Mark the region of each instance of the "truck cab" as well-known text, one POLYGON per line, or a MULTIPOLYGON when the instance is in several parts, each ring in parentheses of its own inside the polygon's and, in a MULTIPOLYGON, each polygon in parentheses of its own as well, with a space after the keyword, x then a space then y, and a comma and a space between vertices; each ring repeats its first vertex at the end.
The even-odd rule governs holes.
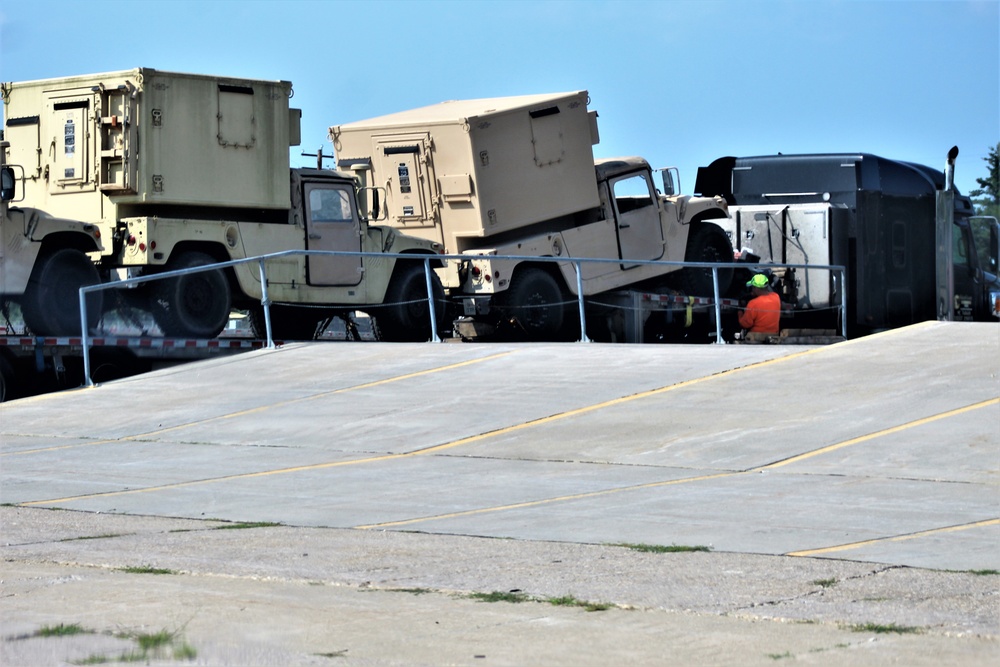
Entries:
MULTIPOLYGON (((79 335, 81 324, 79 312, 79 288, 101 282, 91 258, 101 253, 104 246, 100 227, 78 221, 56 218, 36 209, 16 206, 23 198, 17 187, 19 166, 6 164, 9 142, 0 141, 0 298, 6 318, 8 302, 18 302, 27 326, 37 335, 52 336, 79 335)), ((104 299, 99 292, 87 296, 89 310, 88 327, 96 326, 104 299)))
POLYGON ((1000 241, 1000 222, 993 216, 970 216, 963 219, 956 219, 953 230, 953 261, 956 298, 955 309, 955 319, 986 321, 1000 319, 1000 241), (959 300, 961 295, 967 295, 967 299, 959 300))
MULTIPOLYGON (((986 224, 973 234, 973 202, 955 190, 947 173, 927 166, 861 153, 721 157, 699 171, 695 192, 725 196, 730 205, 731 221, 722 221, 736 248, 764 263, 846 266, 846 284, 839 284, 836 276, 819 269, 790 270, 779 275, 779 289, 792 317, 815 326, 834 327, 839 308, 846 298, 849 337, 938 318, 995 321, 996 265, 996 227, 986 224), (940 240, 950 235, 950 246, 942 247, 940 240), (940 288, 947 276, 948 288, 940 288)), ((950 170, 958 149, 948 156, 950 170)))

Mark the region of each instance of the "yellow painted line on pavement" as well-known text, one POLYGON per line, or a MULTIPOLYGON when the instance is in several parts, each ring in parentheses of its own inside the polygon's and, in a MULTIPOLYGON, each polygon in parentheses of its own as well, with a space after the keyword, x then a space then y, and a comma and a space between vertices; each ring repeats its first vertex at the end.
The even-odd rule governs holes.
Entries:
POLYGON ((182 429, 221 420, 227 420, 297 403, 313 400, 332 395, 351 392, 440 372, 495 359, 512 354, 508 351, 451 364, 374 381, 287 400, 223 415, 219 415, 200 420, 177 425, 140 434, 130 435, 115 439, 105 439, 82 443, 78 443, 26 450, 0 453, 0 457, 49 452, 80 447, 139 441, 182 429))
MULTIPOLYGON (((109 497, 182 488, 191 486, 356 465, 401 459, 437 453, 502 435, 584 414, 609 407, 699 384, 706 381, 813 353, 824 348, 818 348, 755 363, 750 365, 594 404, 448 442, 398 454, 388 454, 344 461, 329 462, 202 479, 148 487, 18 503, 22 506, 57 504, 87 499, 109 497)), ((997 398, 918 420, 839 443, 781 461, 747 470, 719 473, 675 480, 661 481, 494 507, 480 508, 445 515, 422 517, 357 527, 370 528, 405 525, 425 521, 520 508, 576 499, 741 475, 783 465, 933 421, 999 402, 997 398)), ((325 395, 381 384, 492 358, 485 358, 430 370, 325 393, 325 395)), ((253 409, 245 412, 253 412, 267 407, 253 409)), ((288 401, 307 400, 312 397, 288 401)))
POLYGON ((749 474, 744 471, 737 471, 711 474, 672 480, 652 482, 624 487, 620 487, 580 493, 498 506, 461 511, 438 515, 365 525, 354 526, 356 529, 363 530, 402 526, 426 521, 448 519, 539 506, 557 502, 576 500, 620 493, 622 492, 676 485, 694 482, 724 478, 749 474))
POLYGON ((187 481, 141 488, 80 495, 54 499, 20 502, 17 506, 27 506, 56 504, 96 498, 104 498, 175 489, 206 484, 246 479, 298 472, 309 471, 395 459, 413 455, 413 452, 404 454, 392 454, 367 458, 290 467, 286 468, 230 475, 226 476, 187 481))
POLYGON ((808 557, 818 556, 889 542, 900 542, 938 534, 960 531, 994 525, 1000 525, 1000 517, 971 523, 932 529, 901 535, 879 538, 834 546, 786 553, 787 556, 808 557))
MULTIPOLYGON (((804 453, 781 461, 740 471, 727 472, 666 481, 648 483, 584 493, 463 511, 375 524, 355 526, 359 529, 367 529, 393 527, 429 521, 453 518, 542 505, 551 503, 639 490, 699 481, 739 476, 779 467, 834 451, 879 437, 902 431, 987 406, 1000 403, 1000 398, 995 398, 903 424, 804 453)), ((496 434, 495 432, 440 446, 441 449, 496 434)), ((506 429, 510 430, 552 420, 554 418, 546 418, 506 429)), ((621 402, 621 398, 608 403, 621 402)), ((653 392, 659 392, 670 388, 664 388, 653 392)), ((677 387, 684 383, 670 387, 677 387)))
MULTIPOLYGON (((102 439, 98 440, 91 440, 84 442, 77 442, 70 444, 58 445, 54 445, 47 447, 7 452, 0 452, 0 457, 16 456, 21 455, 42 453, 100 445, 118 443, 122 441, 118 439, 102 439)), ((29 436, 22 437, 44 437, 42 436, 29 436)), ((67 437, 65 436, 54 436, 61 438, 67 437)))
MULTIPOLYGON (((405 458, 436 453, 496 436, 511 433, 533 426, 544 424, 604 408, 663 393, 742 371, 813 353, 824 348, 816 348, 724 371, 711 375, 599 403, 463 438, 450 442, 398 454, 390 454, 345 461, 330 462, 181 482, 142 488, 81 495, 55 499, 21 502, 19 506, 45 505, 70 502, 79 500, 110 497, 180 488, 197 485, 346 466, 405 458)), ((506 352, 473 361, 468 361, 444 368, 450 368, 510 354, 506 352)), ((366 384, 359 387, 372 386, 390 381, 386 380, 366 384)), ((421 372, 399 377, 411 377, 432 371, 421 372)), ((127 439, 150 436, 131 436, 127 439)), ((248 413, 265 408, 255 408, 248 413)), ((739 474, 738 471, 723 475, 739 474)))
POLYGON ((755 363, 706 376, 680 382, 667 386, 641 392, 562 412, 469 437, 420 450, 419 453, 433 453, 500 435, 504 435, 525 429, 554 422, 642 399, 688 387, 729 375, 813 353, 823 348, 817 348, 755 363))
POLYGON ((997 397, 959 408, 916 420, 861 436, 797 455, 769 464, 754 469, 763 470, 781 467, 870 440, 899 432, 971 411, 994 405, 1000 404, 1000 397, 997 397))
POLYGON ((337 389, 269 404, 236 412, 187 423, 142 434, 127 436, 123 440, 133 441, 160 435, 174 431, 217 421, 228 420, 235 418, 268 411, 277 408, 318 399, 334 395, 361 390, 437 373, 499 358, 512 354, 512 350, 483 357, 432 368, 352 386, 337 389))

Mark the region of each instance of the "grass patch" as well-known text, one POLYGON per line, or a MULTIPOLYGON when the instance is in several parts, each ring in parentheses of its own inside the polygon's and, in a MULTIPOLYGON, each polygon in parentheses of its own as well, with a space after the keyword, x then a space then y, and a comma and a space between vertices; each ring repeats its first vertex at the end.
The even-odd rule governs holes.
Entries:
POLYGON ((428 594, 434 592, 430 589, 426 588, 395 588, 391 589, 385 589, 389 592, 406 593, 414 595, 419 595, 428 594))
POLYGON ((546 599, 545 601, 555 606, 567 606, 580 607, 588 611, 605 611, 613 606, 608 603, 591 602, 578 599, 572 596, 562 596, 546 599))
POLYGON ((319 657, 330 658, 338 658, 347 656, 348 648, 343 650, 338 651, 323 653, 319 653, 313 654, 319 657))
MULTIPOLYGON (((362 593, 405 593, 415 595, 429 594, 435 592, 433 589, 427 588, 388 588, 366 587, 356 589, 362 593)), ((321 582, 317 582, 313 585, 325 585, 321 582)), ((498 601, 496 600, 486 600, 489 601, 498 601)), ((467 597, 472 597, 471 595, 467 597)))
POLYGON ((173 570, 148 566, 131 566, 127 567, 117 568, 117 571, 134 574, 147 574, 162 575, 177 574, 177 572, 173 570))
POLYGON ((196 659, 197 651, 176 632, 162 630, 155 633, 116 634, 118 638, 131 640, 136 643, 136 648, 114 657, 98 654, 91 655, 85 659, 74 663, 78 665, 85 665, 106 664, 112 662, 121 663, 142 662, 149 663, 153 660, 171 659, 188 661, 196 659))
POLYGON ((868 623, 852 625, 850 629, 855 632, 869 632, 879 634, 886 634, 890 633, 901 634, 919 634, 922 629, 912 626, 902 626, 895 624, 885 624, 868 623))
POLYGON ((69 636, 83 634, 95 634, 94 631, 85 629, 80 624, 61 624, 54 626, 44 626, 34 633, 34 637, 50 637, 69 636))
POLYGON ((846 643, 839 643, 829 648, 822 647, 810 649, 809 653, 821 653, 835 649, 843 649, 850 648, 850 644, 846 643))
POLYGON ((833 586, 837 583, 837 578, 830 578, 826 579, 820 579, 812 581, 811 584, 819 586, 823 588, 829 588, 833 586))
POLYGON ((103 534, 91 536, 84 536, 69 538, 65 538, 58 541, 60 542, 65 542, 85 540, 103 539, 114 538, 124 536, 127 534, 111 533, 106 533, 108 534, 103 534))
POLYGON ((779 654, 771 653, 766 656, 774 660, 778 660, 786 658, 791 658, 793 657, 790 652, 786 651, 785 653, 779 654))
POLYGON ((554 606, 580 606, 581 601, 572 596, 562 596, 558 597, 548 598, 546 601, 554 606))
POLYGON ((162 648, 171 644, 175 637, 175 633, 164 630, 159 631, 161 632, 150 634, 141 633, 133 636, 138 645, 139 649, 145 653, 162 649, 162 648))
POLYGON ((494 603, 499 602, 519 603, 529 601, 532 599, 525 594, 518 592, 508 592, 494 591, 489 593, 472 593, 467 596, 477 601, 494 603))
POLYGON ((273 522, 237 522, 215 527, 213 528, 214 530, 239 529, 247 529, 282 526, 284 524, 273 522))
POLYGON ((511 603, 530 602, 545 602, 554 606, 561 606, 578 607, 588 611, 603 611, 614 607, 611 603, 595 602, 581 600, 570 595, 540 599, 517 591, 506 592, 494 591, 489 593, 471 593, 465 597, 484 602, 507 602, 511 603))
POLYGON ((640 552, 649 553, 671 553, 694 552, 707 552, 711 551, 711 547, 700 545, 693 546, 681 545, 656 545, 628 543, 617 543, 610 546, 622 547, 640 552))
POLYGON ((1000 571, 993 569, 982 569, 978 570, 970 570, 967 572, 974 575, 983 576, 1000 575, 1000 571))

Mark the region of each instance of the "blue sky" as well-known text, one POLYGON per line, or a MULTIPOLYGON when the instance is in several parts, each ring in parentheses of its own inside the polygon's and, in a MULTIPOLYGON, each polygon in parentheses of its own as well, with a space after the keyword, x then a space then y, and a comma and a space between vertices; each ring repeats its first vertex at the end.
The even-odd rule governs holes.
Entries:
POLYGON ((205 0, 92 0, 86 1, 0 0, 0 80, 17 81, 147 67, 172 71, 291 80, 295 88, 292 105, 303 109, 303 145, 292 152, 294 164, 314 164, 300 152, 331 151, 326 127, 449 100, 587 89, 599 118, 601 139, 596 156, 642 155, 655 166, 679 166, 685 191, 692 191, 696 169, 721 156, 816 152, 867 152, 942 168, 950 146, 961 147, 955 182, 964 193, 977 187, 975 179, 986 177, 986 152, 1000 140, 1000 0, 742 0, 658 1, 544 0, 400 2, 205 0))

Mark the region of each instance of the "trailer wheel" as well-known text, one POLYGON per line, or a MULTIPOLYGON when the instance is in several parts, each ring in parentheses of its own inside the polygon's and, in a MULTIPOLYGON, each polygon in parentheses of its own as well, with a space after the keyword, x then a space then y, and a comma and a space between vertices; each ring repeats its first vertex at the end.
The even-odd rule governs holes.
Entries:
MULTIPOLYGON (((216 269, 153 282, 152 314, 166 337, 214 338, 223 330, 229 319, 232 299, 228 282, 222 270, 216 269)), ((212 257, 202 252, 186 252, 168 263, 164 270, 177 270, 216 263, 212 257)))
MULTIPOLYGON (((32 271, 22 302, 22 312, 26 325, 34 334, 44 336, 69 336, 81 334, 80 325, 79 289, 84 286, 99 284, 101 280, 96 267, 84 252, 71 248, 63 248, 40 255, 32 271)), ((101 316, 103 305, 103 292, 88 293, 87 301, 88 328, 95 328, 101 316)))
POLYGON ((564 330, 566 298, 559 284, 551 274, 539 268, 527 267, 515 272, 508 289, 500 295, 500 307, 505 316, 519 330, 521 334, 531 340, 560 340, 568 334, 564 330))
MULTIPOLYGON (((376 319, 381 340, 397 342, 416 342, 429 340, 431 336, 431 328, 425 274, 422 262, 398 262, 384 297, 384 305, 372 308, 369 313, 376 319)), ((435 301, 435 312, 439 329, 443 325, 445 312, 444 291, 439 278, 432 271, 431 276, 433 297, 435 301)))
MULTIPOLYGON (((717 225, 706 221, 695 225, 690 234, 686 250, 685 261, 696 262, 711 262, 716 263, 733 261, 733 248, 726 233, 717 225)), ((681 276, 682 289, 690 296, 712 296, 714 291, 711 268, 689 268, 682 269, 681 276)), ((719 292, 720 296, 725 295, 731 286, 733 275, 733 268, 718 269, 719 292)))

